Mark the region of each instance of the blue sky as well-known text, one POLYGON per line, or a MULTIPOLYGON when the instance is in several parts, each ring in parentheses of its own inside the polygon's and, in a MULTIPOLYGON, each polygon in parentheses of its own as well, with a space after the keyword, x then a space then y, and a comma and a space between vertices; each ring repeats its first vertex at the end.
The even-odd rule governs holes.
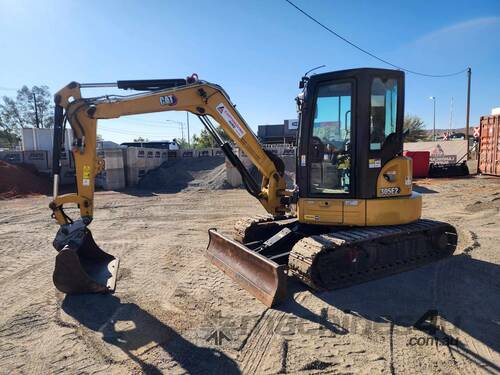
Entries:
MULTIPOLYGON (((220 84, 225 88, 249 124, 255 129, 258 124, 280 123, 285 119, 296 117, 294 99, 299 90, 296 84, 303 73, 313 67, 326 64, 324 71, 366 66, 386 67, 379 62, 335 38, 299 13, 283 0, 159 1, 58 1, 0 0, 0 95, 15 95, 14 91, 5 88, 47 84, 53 93, 70 81, 89 82, 105 82, 127 79, 186 77, 195 71, 203 79, 220 84)), ((471 124, 477 124, 480 115, 489 114, 492 107, 500 106, 500 0, 399 1, 317 1, 295 0, 296 4, 336 31, 383 58, 413 70, 436 74, 452 72, 471 66, 473 74, 471 112, 471 124)), ((406 74, 406 112, 421 116, 428 127, 432 127, 432 102, 428 96, 437 96, 437 127, 448 127, 451 97, 454 97, 454 127, 462 127, 465 122, 466 75, 449 78, 432 79, 406 74)), ((103 121, 98 131, 105 139, 123 142, 142 134, 151 139, 168 139, 180 136, 179 125, 170 121, 185 121, 185 113, 167 113, 103 121)), ((191 115, 191 133, 200 131, 202 125, 191 115)), ((86 91, 88 96, 102 93, 86 91)))

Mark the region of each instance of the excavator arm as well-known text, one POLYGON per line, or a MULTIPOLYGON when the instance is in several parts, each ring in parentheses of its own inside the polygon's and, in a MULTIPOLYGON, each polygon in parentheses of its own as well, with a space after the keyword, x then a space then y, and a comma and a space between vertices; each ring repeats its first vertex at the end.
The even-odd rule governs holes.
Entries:
MULTIPOLYGON (((146 81, 120 81, 110 84, 88 84, 70 83, 55 95, 55 111, 53 160, 54 194, 50 207, 60 227, 53 244, 58 252, 53 277, 54 285, 63 293, 104 293, 114 291, 119 262, 114 256, 105 252, 96 244, 88 227, 93 220, 95 176, 104 169, 104 160, 96 155, 97 120, 117 118, 128 115, 172 111, 187 111, 196 114, 230 161, 239 170, 247 191, 259 201, 269 213, 280 217, 288 211, 293 191, 287 190, 284 178, 284 164, 279 158, 264 150, 254 134, 220 86, 200 80, 194 75, 185 79, 146 81), (68 194, 58 195, 61 147, 66 123, 70 124, 74 137, 72 149, 75 165, 77 192, 68 194), (211 119, 219 123, 228 138, 244 152, 263 176, 261 186, 257 184, 239 158, 233 151, 230 143, 223 140, 216 131, 211 119), (82 97, 81 88, 114 87, 144 91, 135 95, 123 96, 104 96, 89 98, 82 97), (77 204, 81 217, 74 220, 64 212, 64 205, 77 204)), ((210 239, 206 254, 210 260, 229 274, 239 279, 241 285, 269 305, 283 297, 285 290, 285 270, 259 254, 253 255, 244 246, 226 239, 212 228, 209 232, 210 239)))
POLYGON ((200 80, 194 75, 185 80, 180 79, 153 81, 119 81, 115 84, 81 84, 73 82, 66 86, 55 95, 55 136, 53 158, 54 196, 50 206, 57 221, 61 225, 70 223, 70 218, 63 212, 63 205, 72 203, 77 204, 84 224, 88 225, 92 221, 94 202, 94 178, 104 167, 104 161, 97 156, 96 149, 97 123, 99 119, 110 119, 128 115, 172 111, 187 111, 197 115, 229 159, 241 173, 245 185, 250 194, 257 198, 268 212, 274 215, 284 214, 287 209, 286 197, 292 194, 285 189, 284 171, 281 160, 264 150, 252 131, 236 109, 223 89, 217 85, 200 80), (60 166, 59 160, 62 131, 65 121, 69 123, 73 131, 75 141, 72 149, 75 165, 77 193, 58 195, 58 189, 60 166), (223 141, 215 131, 210 118, 219 123, 225 133, 249 158, 263 176, 262 185, 258 186, 239 159, 232 151, 230 144, 223 141), (105 86, 149 91, 140 94, 125 96, 104 96, 92 98, 82 98, 81 88, 105 86))

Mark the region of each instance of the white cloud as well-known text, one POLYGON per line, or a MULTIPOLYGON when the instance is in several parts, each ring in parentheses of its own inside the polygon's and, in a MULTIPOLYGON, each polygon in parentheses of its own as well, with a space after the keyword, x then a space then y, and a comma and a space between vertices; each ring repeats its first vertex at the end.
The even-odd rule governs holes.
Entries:
POLYGON ((484 17, 476 18, 460 22, 431 32, 419 38, 415 42, 415 44, 427 44, 438 40, 451 39, 464 36, 464 34, 482 31, 486 28, 500 26, 500 17, 494 16, 492 17, 484 17))

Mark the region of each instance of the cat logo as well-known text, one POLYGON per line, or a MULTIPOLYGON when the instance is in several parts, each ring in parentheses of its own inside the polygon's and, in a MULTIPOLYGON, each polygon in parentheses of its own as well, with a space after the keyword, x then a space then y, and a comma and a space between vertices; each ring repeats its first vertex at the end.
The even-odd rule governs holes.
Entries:
POLYGON ((160 99, 160 105, 164 105, 173 106, 177 104, 177 100, 176 96, 172 94, 172 95, 161 96, 160 99))

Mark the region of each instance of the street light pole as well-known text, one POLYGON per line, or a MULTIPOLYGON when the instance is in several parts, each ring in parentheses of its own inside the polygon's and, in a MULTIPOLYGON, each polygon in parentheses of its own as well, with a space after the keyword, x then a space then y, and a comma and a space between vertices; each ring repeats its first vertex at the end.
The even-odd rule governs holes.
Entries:
MULTIPOLYGON (((183 142, 184 140, 184 127, 185 123, 181 121, 171 120, 168 120, 170 119, 164 121, 172 123, 179 125, 180 126, 181 134, 181 138, 183 142)), ((188 136, 189 138, 189 134, 188 132, 188 136)))
POLYGON ((431 96, 429 99, 433 100, 433 139, 435 142, 436 138, 436 98, 435 96, 431 96))
POLYGON ((187 139, 188 147, 190 147, 190 131, 189 116, 189 112, 186 112, 187 128, 187 139))
POLYGON ((449 128, 449 132, 450 134, 452 133, 453 123, 453 117, 454 103, 454 99, 452 95, 451 99, 450 110, 449 128))
POLYGON ((470 100, 471 80, 471 70, 470 66, 467 70, 468 79, 467 88, 467 107, 466 112, 467 110, 466 117, 466 130, 467 150, 467 160, 471 159, 470 158, 469 130, 470 114, 470 100))

